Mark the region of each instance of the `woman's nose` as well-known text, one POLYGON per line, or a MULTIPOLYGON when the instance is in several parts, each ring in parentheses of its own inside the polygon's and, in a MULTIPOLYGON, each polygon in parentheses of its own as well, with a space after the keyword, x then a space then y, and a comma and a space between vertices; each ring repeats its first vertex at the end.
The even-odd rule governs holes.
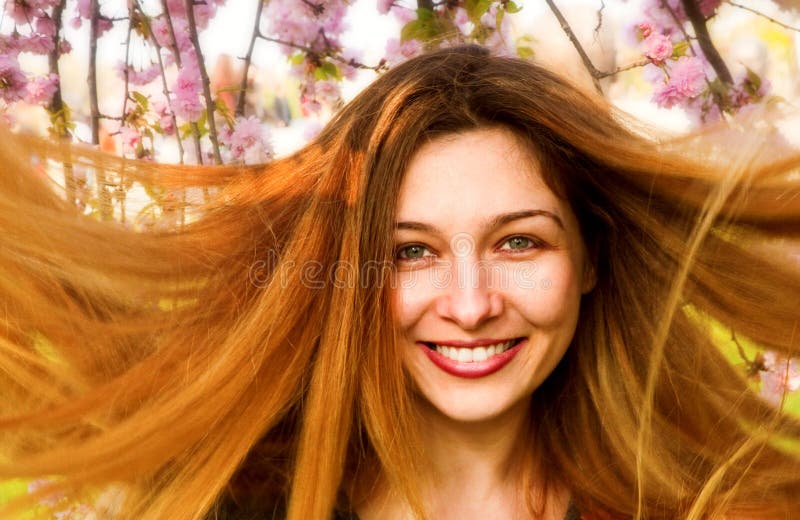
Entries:
POLYGON ((436 310, 440 317, 453 321, 463 329, 468 330, 477 329, 485 322, 501 314, 503 309, 503 299, 499 288, 493 287, 491 271, 487 266, 476 260, 460 258, 453 267, 453 276, 449 277, 449 283, 443 289, 436 302, 436 310))

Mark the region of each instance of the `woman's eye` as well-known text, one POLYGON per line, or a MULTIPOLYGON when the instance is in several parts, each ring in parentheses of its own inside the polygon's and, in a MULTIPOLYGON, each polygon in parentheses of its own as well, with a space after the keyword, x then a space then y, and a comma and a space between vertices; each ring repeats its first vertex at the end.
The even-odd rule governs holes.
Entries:
POLYGON ((535 247, 541 246, 540 243, 530 238, 522 236, 515 236, 511 237, 505 241, 500 249, 503 250, 526 250, 535 247))
POLYGON ((398 259, 405 260, 411 260, 420 259, 426 256, 430 256, 430 253, 426 247, 419 245, 407 245, 409 246, 404 246, 398 249, 396 256, 398 259))

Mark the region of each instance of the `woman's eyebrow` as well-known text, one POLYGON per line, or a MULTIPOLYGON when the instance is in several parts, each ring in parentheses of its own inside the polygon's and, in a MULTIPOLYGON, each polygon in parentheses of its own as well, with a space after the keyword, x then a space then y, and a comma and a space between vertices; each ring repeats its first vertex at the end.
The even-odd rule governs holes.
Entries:
MULTIPOLYGON (((540 216, 545 216, 555 221, 563 231, 564 225, 560 217, 551 211, 538 209, 530 209, 500 214, 488 219, 484 227, 491 229, 499 227, 513 221, 525 218, 540 216)), ((441 231, 436 227, 428 223, 413 221, 402 221, 396 223, 396 229, 410 230, 414 230, 441 234, 441 231)))
POLYGON ((487 228, 493 229, 501 226, 513 221, 525 218, 540 216, 545 216, 555 221, 562 230, 565 230, 564 225, 560 217, 551 211, 538 209, 531 209, 527 210, 522 210, 498 215, 489 219, 487 228))

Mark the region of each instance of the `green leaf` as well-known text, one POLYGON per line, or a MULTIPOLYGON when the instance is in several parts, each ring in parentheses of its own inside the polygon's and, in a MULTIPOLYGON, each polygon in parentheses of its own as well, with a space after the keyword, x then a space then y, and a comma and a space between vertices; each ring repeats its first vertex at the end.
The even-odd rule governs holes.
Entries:
POLYGON ((486 13, 489 9, 491 5, 491 0, 467 0, 465 7, 469 18, 474 22, 477 23, 482 15, 486 13))
POLYGON ((414 39, 425 41, 435 38, 439 34, 440 30, 439 24, 434 15, 434 12, 428 9, 421 8, 417 10, 417 19, 409 22, 401 29, 401 42, 405 42, 414 39))
POLYGON ((690 46, 688 42, 684 41, 681 41, 673 45, 673 52, 671 57, 675 59, 686 55, 686 51, 688 50, 690 46))
POLYGON ((518 45, 516 48, 517 55, 521 58, 526 59, 530 59, 535 56, 535 52, 531 47, 522 45, 518 45))
POLYGON ((133 96, 139 106, 145 111, 147 111, 149 106, 149 101, 147 97, 137 91, 132 91, 131 95, 133 96))
POLYGON ((294 65, 300 65, 305 60, 306 56, 304 53, 299 53, 292 55, 289 59, 290 63, 294 65))
POLYGON ((522 8, 523 7, 519 6, 512 1, 508 1, 506 4, 505 10, 509 13, 513 14, 519 12, 522 8))
POLYGON ((762 80, 760 76, 748 67, 746 67, 747 75, 747 81, 743 84, 748 93, 752 95, 757 95, 758 92, 762 85, 762 80))
POLYGON ((434 13, 432 10, 425 8, 419 8, 416 10, 417 16, 417 20, 422 21, 430 21, 434 19, 434 13))
POLYGON ((326 61, 320 66, 325 72, 328 77, 333 78, 337 80, 342 80, 342 74, 340 70, 334 63, 326 61))

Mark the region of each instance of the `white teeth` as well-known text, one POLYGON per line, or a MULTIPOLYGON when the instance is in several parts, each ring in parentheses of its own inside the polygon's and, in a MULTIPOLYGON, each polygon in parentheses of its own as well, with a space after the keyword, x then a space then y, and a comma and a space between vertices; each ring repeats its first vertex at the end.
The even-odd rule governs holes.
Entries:
POLYGON ((462 362, 478 362, 483 361, 495 355, 500 354, 513 346, 514 340, 509 341, 488 346, 469 348, 460 348, 443 345, 435 345, 437 352, 455 361, 462 362))

